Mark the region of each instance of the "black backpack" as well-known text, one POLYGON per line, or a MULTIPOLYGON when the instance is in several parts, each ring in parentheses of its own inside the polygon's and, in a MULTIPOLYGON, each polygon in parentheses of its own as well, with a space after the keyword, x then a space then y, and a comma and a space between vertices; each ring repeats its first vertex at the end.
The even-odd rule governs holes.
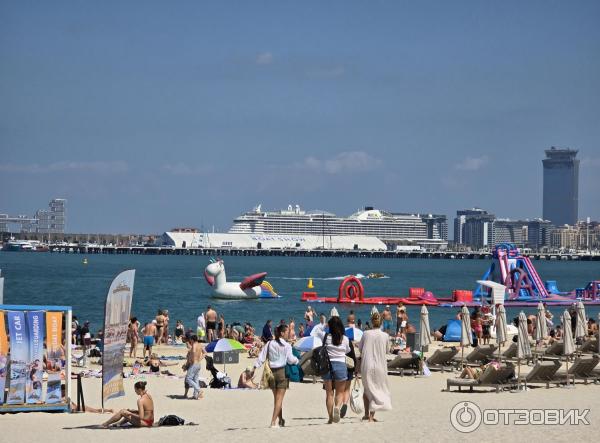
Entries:
POLYGON ((158 426, 176 426, 183 425, 185 424, 185 420, 175 415, 167 415, 159 419, 158 426))
POLYGON ((316 375, 321 376, 331 372, 331 362, 328 354, 326 342, 327 334, 326 334, 323 340, 323 345, 314 349, 312 354, 311 361, 311 366, 316 375))

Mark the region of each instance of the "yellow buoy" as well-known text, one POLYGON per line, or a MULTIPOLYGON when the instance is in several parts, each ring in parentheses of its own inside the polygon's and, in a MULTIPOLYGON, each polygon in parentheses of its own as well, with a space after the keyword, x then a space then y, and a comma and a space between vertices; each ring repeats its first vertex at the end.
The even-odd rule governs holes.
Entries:
POLYGON ((307 288, 309 289, 313 289, 314 287, 312 278, 310 278, 309 277, 308 282, 307 288))

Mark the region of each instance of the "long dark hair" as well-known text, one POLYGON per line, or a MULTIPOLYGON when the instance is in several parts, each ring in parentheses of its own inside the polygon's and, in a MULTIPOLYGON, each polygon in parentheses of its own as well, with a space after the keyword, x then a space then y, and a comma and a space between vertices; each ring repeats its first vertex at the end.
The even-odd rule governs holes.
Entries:
POLYGON ((283 344, 280 339, 282 337, 283 333, 287 328, 287 325, 283 324, 279 324, 275 329, 275 340, 276 340, 278 344, 283 345, 283 344))
POLYGON ((333 316, 328 322, 329 332, 332 338, 332 343, 334 346, 338 346, 342 343, 343 337, 345 332, 343 324, 341 320, 338 316, 333 316))

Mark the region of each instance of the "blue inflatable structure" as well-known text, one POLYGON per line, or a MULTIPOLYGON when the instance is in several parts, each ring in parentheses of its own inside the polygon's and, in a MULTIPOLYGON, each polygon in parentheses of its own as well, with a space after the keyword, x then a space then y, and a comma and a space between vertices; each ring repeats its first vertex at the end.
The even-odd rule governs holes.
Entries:
POLYGON ((446 331, 443 337, 443 342, 456 342, 460 341, 461 335, 461 320, 453 319, 448 321, 446 328, 446 331))

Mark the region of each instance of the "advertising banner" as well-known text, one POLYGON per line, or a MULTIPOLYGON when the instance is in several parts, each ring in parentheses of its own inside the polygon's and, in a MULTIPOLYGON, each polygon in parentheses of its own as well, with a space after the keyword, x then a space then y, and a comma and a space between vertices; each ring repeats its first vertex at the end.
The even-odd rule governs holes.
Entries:
POLYGON ((0 304, 3 304, 4 292, 4 278, 2 277, 0 277, 0 304))
POLYGON ((135 270, 127 270, 118 275, 113 281, 108 292, 105 309, 102 363, 102 404, 109 399, 125 395, 123 384, 123 361, 126 343, 127 332, 130 315, 135 274, 135 270))
POLYGON ((42 397, 43 365, 44 351, 45 313, 42 311, 29 311, 27 314, 27 320, 29 344, 28 374, 26 388, 26 403, 42 403, 42 397))
POLYGON ((48 375, 46 399, 46 403, 52 404, 61 402, 62 397, 61 392, 61 372, 65 363, 65 355, 62 337, 62 312, 46 312, 46 337, 47 359, 46 367, 48 375))
POLYGON ((27 365, 29 358, 29 343, 27 339, 27 332, 24 312, 18 312, 8 311, 7 316, 10 339, 10 352, 9 356, 10 362, 10 377, 7 404, 21 404, 25 402, 25 390, 27 378, 27 365))
POLYGON ((5 312, 0 310, 0 405, 4 403, 4 396, 7 372, 8 368, 8 338, 6 333, 5 312))

